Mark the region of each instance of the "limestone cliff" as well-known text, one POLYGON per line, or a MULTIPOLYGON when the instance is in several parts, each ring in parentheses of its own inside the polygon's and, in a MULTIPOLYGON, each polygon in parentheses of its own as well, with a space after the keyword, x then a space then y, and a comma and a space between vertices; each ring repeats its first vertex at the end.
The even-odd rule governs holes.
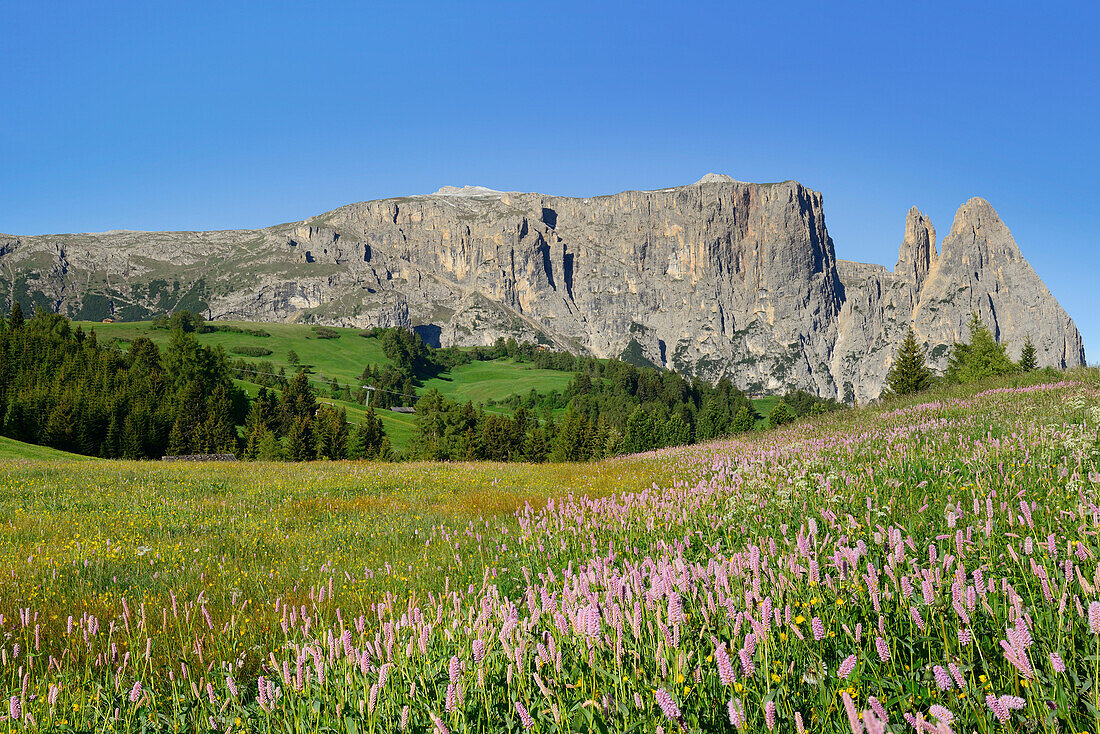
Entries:
POLYGON ((860 400, 878 396, 895 347, 911 321, 928 346, 935 366, 942 367, 948 343, 959 338, 971 311, 978 310, 997 336, 1018 346, 1030 332, 1043 365, 1069 366, 1084 363, 1080 334, 1028 264, 989 203, 975 198, 962 207, 939 255, 934 227, 915 209, 910 211, 896 269, 838 261, 826 227, 821 195, 794 182, 753 185, 712 173, 693 185, 588 198, 498 192, 480 187, 445 187, 432 195, 363 202, 342 207, 306 221, 251 231, 149 233, 133 232, 0 238, 0 299, 17 298, 80 318, 136 319, 172 309, 200 309, 213 319, 298 320, 345 326, 406 326, 441 344, 483 344, 505 335, 599 356, 625 355, 715 380, 727 376, 751 392, 780 391, 792 386, 843 398, 847 382, 860 400))

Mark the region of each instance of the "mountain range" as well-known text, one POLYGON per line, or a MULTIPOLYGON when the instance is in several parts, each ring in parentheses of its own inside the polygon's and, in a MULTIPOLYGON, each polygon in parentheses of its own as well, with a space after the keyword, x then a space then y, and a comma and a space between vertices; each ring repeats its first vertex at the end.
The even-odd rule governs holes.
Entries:
POLYGON ((1021 253, 1009 230, 988 201, 974 197, 959 208, 949 233, 938 246, 933 224, 915 207, 909 211, 895 269, 837 259, 826 225, 822 195, 794 181, 761 184, 711 173, 692 185, 585 198, 498 191, 481 187, 445 187, 434 193, 350 204, 303 221, 250 230, 0 236, 0 304, 16 299, 26 307, 44 307, 78 319, 138 320, 185 307, 215 319, 310 322, 338 326, 400 326, 414 329, 434 345, 485 345, 500 337, 538 341, 555 348, 670 368, 712 381, 725 377, 754 395, 800 387, 821 396, 865 400, 879 397, 897 346, 912 323, 933 368, 945 367, 951 343, 965 339, 966 322, 974 311, 1014 358, 1028 335, 1036 346, 1040 364, 1063 368, 1085 364, 1080 332, 1021 253))

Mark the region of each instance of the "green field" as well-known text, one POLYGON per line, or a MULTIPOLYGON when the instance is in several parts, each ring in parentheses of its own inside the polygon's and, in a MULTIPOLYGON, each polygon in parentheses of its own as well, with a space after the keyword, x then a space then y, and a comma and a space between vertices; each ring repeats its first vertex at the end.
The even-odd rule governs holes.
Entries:
MULTIPOLYGON (((290 376, 299 368, 286 360, 291 350, 299 356, 300 365, 309 366, 314 387, 320 400, 345 408, 350 422, 357 423, 366 411, 359 403, 334 400, 328 397, 327 385, 334 378, 342 385, 357 386, 359 376, 367 365, 382 366, 390 364, 377 339, 361 337, 359 329, 335 328, 340 338, 320 339, 309 324, 259 323, 232 321, 217 321, 210 324, 250 330, 261 329, 271 335, 266 337, 230 332, 210 332, 195 334, 199 342, 207 346, 221 346, 230 359, 245 359, 265 365, 262 370, 277 373, 282 369, 290 376), (237 347, 261 347, 273 351, 270 356, 252 357, 234 352, 237 347)), ((436 388, 447 398, 462 402, 471 401, 477 406, 518 394, 526 395, 532 388, 541 393, 565 389, 573 373, 535 368, 530 365, 502 359, 489 362, 477 361, 457 367, 425 381, 417 390, 418 395, 436 388)), ((169 343, 170 331, 153 328, 151 322, 101 323, 95 322, 73 322, 87 332, 93 328, 100 340, 118 340, 123 346, 140 337, 147 337, 163 348, 169 343)), ((416 426, 414 416, 383 410, 378 413, 395 450, 403 450, 415 434, 416 426)), ((255 395, 260 387, 239 373, 237 382, 249 395, 255 395)))
POLYGON ((16 459, 35 460, 66 460, 77 461, 90 460, 90 458, 43 446, 25 443, 8 438, 0 436, 0 461, 16 459))
POLYGON ((461 365, 446 373, 425 382, 424 389, 436 389, 445 397, 458 402, 472 401, 475 405, 517 394, 525 395, 531 390, 541 393, 557 390, 563 392, 573 377, 573 373, 535 368, 528 364, 517 364, 504 359, 488 362, 477 361, 461 365))
POLYGON ((0 473, 0 718, 10 731, 125 732, 515 732, 812 732, 880 731, 916 730, 900 722, 939 721, 941 732, 1093 732, 1100 715, 1097 675, 1100 638, 1100 371, 1078 370, 1064 376, 1030 375, 931 392, 875 406, 808 418, 782 429, 588 464, 404 463, 351 462, 186 464, 85 460, 0 441, 0 473))

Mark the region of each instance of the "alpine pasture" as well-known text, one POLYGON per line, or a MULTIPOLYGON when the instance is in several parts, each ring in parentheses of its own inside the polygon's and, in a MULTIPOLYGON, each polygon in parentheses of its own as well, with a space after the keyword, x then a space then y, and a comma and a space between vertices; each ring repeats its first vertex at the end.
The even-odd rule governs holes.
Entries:
POLYGON ((165 464, 26 456, 5 444, 0 479, 0 684, 3 724, 12 731, 436 732, 571 731, 622 732, 777 731, 1100 732, 1097 679, 1100 662, 1100 506, 1100 373, 1081 369, 1045 382, 1027 377, 927 393, 875 407, 839 412, 724 441, 587 464, 165 464))

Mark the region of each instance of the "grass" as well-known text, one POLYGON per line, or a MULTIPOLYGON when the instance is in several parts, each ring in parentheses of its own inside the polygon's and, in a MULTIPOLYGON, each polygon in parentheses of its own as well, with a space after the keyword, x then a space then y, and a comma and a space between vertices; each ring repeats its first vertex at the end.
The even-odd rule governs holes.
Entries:
POLYGON ((0 460, 32 460, 36 461, 55 460, 81 461, 88 460, 88 458, 48 447, 25 443, 8 438, 0 436, 0 460))
MULTIPOLYGON (((261 347, 272 350, 273 355, 255 360, 271 364, 271 371, 277 372, 282 368, 292 375, 297 368, 286 360, 290 350, 298 354, 301 364, 311 366, 316 377, 328 381, 335 378, 343 384, 355 385, 365 366, 391 364, 385 356, 377 339, 360 338, 358 329, 342 328, 333 329, 341 336, 336 339, 318 339, 311 326, 300 324, 217 321, 212 324, 249 329, 261 329, 271 334, 269 338, 229 332, 209 332, 196 335, 201 344, 208 346, 221 345, 230 358, 253 358, 233 353, 233 348, 239 346, 261 347)), ((168 344, 170 333, 166 330, 152 328, 151 322, 102 323, 86 322, 74 322, 86 331, 94 328, 99 339, 120 339, 128 342, 142 336, 149 338, 163 348, 168 344)))
MULTIPOLYGON (((310 325, 298 324, 218 321, 211 323, 246 329, 262 329, 272 336, 265 337, 229 332, 210 332, 195 335, 206 346, 222 346, 230 358, 242 358, 265 365, 264 369, 276 374, 283 368, 291 376, 298 368, 287 361, 288 352, 295 351, 301 364, 310 366, 314 389, 321 400, 345 407, 350 422, 357 424, 366 411, 356 402, 335 401, 328 398, 327 384, 334 378, 342 385, 359 386, 358 377, 367 365, 384 366, 391 363, 382 350, 378 339, 360 337, 358 329, 334 328, 338 339, 319 339, 310 325), (235 353, 235 347, 261 347, 272 350, 271 356, 255 358, 235 353)), ((566 389, 573 373, 533 368, 529 365, 503 359, 489 362, 472 362, 425 381, 418 394, 434 388, 450 399, 482 405, 518 394, 525 395, 533 388, 540 393, 566 389)), ((73 322, 86 331, 94 328, 100 340, 118 339, 124 345, 140 337, 148 337, 162 348, 168 345, 170 334, 167 330, 152 328, 152 322, 99 323, 95 322, 73 322)), ((414 416, 378 410, 393 447, 399 451, 405 449, 415 434, 416 426, 414 416)), ((254 396, 260 387, 242 374, 236 383, 254 396)))
POLYGON ((493 400, 500 400, 511 395, 525 395, 532 389, 541 394, 555 390, 563 392, 573 377, 573 373, 535 368, 529 364, 519 364, 505 359, 483 362, 479 361, 459 366, 441 376, 425 381, 424 390, 436 389, 445 397, 462 403, 470 401, 477 405, 493 400))
POLYGON ((111 461, 24 461, 0 466, 0 694, 21 717, 3 722, 16 731, 391 732, 605 731, 797 731, 836 734, 888 717, 893 732, 936 720, 956 731, 1095 731, 1100 709, 1095 681, 1100 670, 1100 371, 1078 370, 1059 383, 1026 377, 933 392, 882 405, 806 419, 779 430, 590 464, 563 465, 318 463, 189 465, 111 461))

